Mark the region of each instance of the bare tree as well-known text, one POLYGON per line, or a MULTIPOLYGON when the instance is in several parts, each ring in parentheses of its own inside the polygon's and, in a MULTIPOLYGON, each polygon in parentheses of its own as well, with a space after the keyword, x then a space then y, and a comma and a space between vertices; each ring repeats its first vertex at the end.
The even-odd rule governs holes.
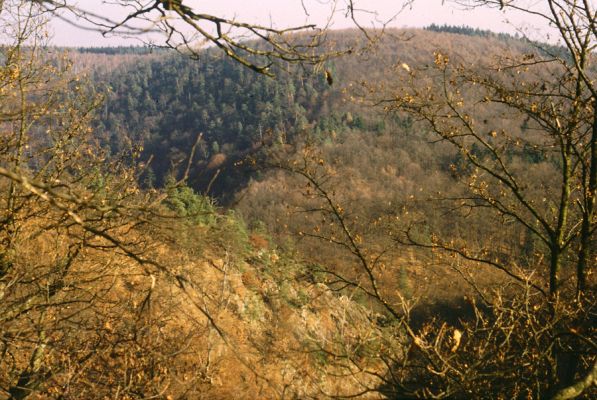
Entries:
MULTIPOLYGON (((457 3, 475 7, 498 7, 506 11, 523 13, 544 19, 559 33, 557 46, 530 41, 484 65, 472 65, 454 58, 440 48, 436 51, 430 67, 401 69, 402 79, 389 96, 377 98, 388 112, 407 113, 414 117, 440 141, 450 143, 458 152, 457 161, 452 166, 456 176, 463 180, 468 190, 467 194, 447 199, 461 215, 470 220, 476 215, 494 223, 485 227, 491 240, 483 242, 471 237, 447 238, 438 233, 425 240, 409 229, 402 243, 446 251, 470 262, 481 263, 506 273, 517 284, 530 287, 543 298, 534 315, 546 312, 554 321, 580 312, 584 316, 575 323, 584 326, 582 338, 591 341, 591 331, 587 324, 593 311, 585 312, 594 300, 595 235, 597 224, 595 208, 597 183, 597 106, 595 50, 597 44, 596 11, 588 1, 552 1, 533 3, 518 1, 465 1, 457 3), (541 243, 531 264, 524 266, 517 257, 521 250, 513 249, 508 256, 498 248, 495 238, 513 234, 508 224, 527 232, 541 243)), ((554 345, 544 367, 553 369, 556 385, 542 391, 543 395, 563 393, 570 389, 571 396, 555 398, 571 398, 590 388, 594 379, 594 343, 584 350, 576 339, 569 341, 557 333, 563 326, 557 322, 549 328, 554 345)))
MULTIPOLYGON (((202 12, 180 0, 127 1, 127 0, 111 2, 110 6, 121 15, 114 18, 97 11, 87 4, 83 6, 72 0, 44 0, 30 2, 36 4, 39 10, 50 14, 82 29, 95 30, 105 35, 119 35, 136 38, 156 45, 174 49, 197 59, 206 46, 215 46, 227 56, 258 73, 274 76, 275 66, 282 67, 289 64, 319 65, 327 59, 349 53, 353 51, 351 47, 336 48, 330 43, 326 43, 326 34, 332 21, 339 14, 351 20, 370 39, 380 34, 369 31, 360 22, 362 15, 370 15, 370 11, 358 7, 354 0, 330 1, 330 14, 327 21, 320 26, 310 23, 303 25, 278 28, 271 25, 245 22, 234 18, 227 18, 202 12), (157 41, 149 36, 159 34, 157 41)), ((376 26, 367 27, 382 30, 389 21, 375 21, 376 26)), ((305 16, 309 17, 308 2, 301 1, 305 16)), ((412 1, 408 0, 402 3, 402 9, 412 1)))
MULTIPOLYGON (((205 271, 189 266, 188 255, 180 251, 187 238, 182 238, 189 228, 169 206, 171 193, 140 190, 137 180, 143 168, 133 167, 137 149, 133 146, 131 153, 109 159, 92 135, 93 114, 102 99, 86 83, 83 77, 73 75, 68 57, 47 48, 46 11, 58 11, 56 2, 18 0, 1 2, 2 29, 5 37, 14 40, 1 48, 0 83, 0 213, 0 397, 14 399, 33 397, 66 398, 198 398, 206 393, 218 368, 213 343, 233 349, 234 367, 240 366, 278 398, 289 391, 287 382, 271 383, 269 377, 260 375, 250 362, 262 362, 261 355, 252 342, 238 343, 220 327, 217 315, 231 313, 226 265, 213 267, 225 278, 208 288, 201 281, 205 271), (172 310, 183 310, 175 317, 172 310)), ((180 4, 159 4, 147 11, 193 13, 180 4)), ((320 58, 281 58, 291 62, 319 62, 320 58)), ((292 384, 298 388, 302 371, 295 372, 292 384)), ((203 226, 189 233, 195 242, 203 226)), ((213 209, 205 209, 206 216, 215 218, 213 209)), ((260 64, 254 64, 256 71, 266 73, 260 64)))
MULTIPOLYGON (((534 269, 542 270, 540 265, 525 269, 515 266, 517 249, 512 247, 511 264, 490 261, 489 266, 504 271, 502 288, 490 289, 478 283, 470 272, 478 269, 489 262, 481 258, 472 257, 461 238, 434 233, 429 241, 425 241, 412 230, 408 230, 405 237, 388 233, 394 244, 374 239, 366 229, 379 223, 359 213, 347 202, 336 181, 347 178, 339 175, 315 146, 305 146, 296 158, 281 161, 274 166, 302 178, 304 200, 299 204, 288 204, 302 221, 302 215, 313 216, 314 225, 295 223, 301 229, 296 233, 301 240, 312 240, 332 248, 334 256, 317 263, 318 257, 314 256, 308 272, 334 292, 359 299, 373 311, 368 332, 354 338, 339 337, 335 340, 318 341, 316 337, 305 344, 310 351, 325 354, 326 362, 362 384, 362 392, 343 392, 346 397, 378 392, 393 398, 448 398, 500 396, 506 398, 571 398, 583 395, 590 399, 594 376, 594 357, 596 349, 591 324, 595 312, 592 291, 585 293, 582 302, 554 299, 539 286, 534 269), (462 277, 461 284, 473 288, 472 294, 466 297, 467 307, 472 314, 460 313, 456 322, 443 312, 423 321, 398 280, 400 255, 405 245, 431 249, 436 253, 434 263, 453 267, 462 277), (464 261, 456 263, 454 255, 464 261)), ((482 242, 489 237, 495 247, 499 244, 491 234, 480 226, 481 236, 476 239, 482 242)), ((426 265, 422 250, 416 253, 420 264, 426 265)), ((485 213, 484 224, 489 220, 485 207, 476 206, 485 213)), ((399 231, 404 226, 394 224, 392 230, 399 231)))
MULTIPOLYGON (((91 135, 94 112, 101 101, 82 76, 73 76, 67 55, 47 51, 46 19, 35 11, 37 4, 25 1, 5 2, 1 13, 3 34, 14 42, 3 45, 0 72, 0 252, 0 390, 2 398, 23 399, 35 394, 64 398, 132 396, 143 397, 160 395, 167 387, 174 391, 189 388, 172 389, 172 383, 177 377, 159 366, 160 360, 188 357, 181 349, 192 349, 198 342, 191 343, 203 330, 164 329, 171 321, 172 297, 164 292, 178 286, 180 300, 188 288, 185 277, 173 271, 171 261, 160 259, 157 247, 166 243, 170 233, 159 228, 161 220, 177 221, 162 205, 163 193, 142 193, 137 183, 140 170, 129 166, 135 154, 125 154, 110 160, 91 135), (156 286, 156 278, 171 282, 164 286, 156 286), (148 240, 145 234, 152 231, 154 240, 148 240)), ((194 320, 209 317, 201 305, 196 304, 194 320)), ((186 360, 197 371, 187 376, 196 380, 201 370, 196 364, 199 360, 186 360)))
MULTIPOLYGON (((396 110, 408 112, 427 124, 440 139, 455 145, 474 172, 468 174, 471 197, 456 199, 463 206, 473 208, 488 208, 524 227, 538 237, 548 249, 546 260, 549 267, 549 293, 557 298, 563 283, 562 271, 565 254, 575 254, 576 295, 581 297, 587 286, 588 266, 594 256, 591 251, 595 230, 596 140, 597 132, 595 122, 594 50, 596 42, 594 11, 587 2, 548 2, 553 14, 542 14, 531 9, 525 11, 544 17, 560 31, 564 46, 530 45, 524 54, 504 55, 493 64, 472 68, 454 60, 440 49, 434 56, 434 67, 428 70, 404 71, 404 80, 394 94, 395 98, 380 101, 388 111, 396 110), (515 159, 533 152, 549 162, 558 175, 553 187, 540 189, 528 181, 527 171, 521 170, 515 159), (480 111, 485 105, 501 113, 493 120, 480 118, 480 111)), ((512 269, 496 261, 489 249, 483 249, 488 257, 452 248, 462 256, 485 261, 516 276, 512 269)), ((518 2, 479 2, 514 8, 518 2)), ((568 262, 566 271, 573 267, 568 262)))
MULTIPOLYGON (((525 59, 511 62, 503 66, 515 71, 521 68, 530 68, 536 70, 538 65, 549 68, 553 71, 547 82, 536 82, 537 87, 525 88, 507 87, 500 93, 504 99, 500 102, 535 121, 545 133, 553 138, 553 145, 558 149, 561 168, 561 186, 557 222, 552 228, 548 228, 542 240, 547 240, 551 252, 550 263, 550 289, 552 293, 558 291, 561 254, 573 237, 578 240, 576 268, 577 290, 579 295, 586 289, 588 268, 594 259, 591 249, 596 228, 597 154, 597 88, 595 84, 596 69, 594 52, 597 45, 597 11, 591 1, 550 1, 532 6, 520 1, 480 1, 456 2, 472 7, 497 7, 506 11, 523 13, 542 19, 559 33, 556 49, 537 44, 541 56, 530 55, 525 59), (508 100, 517 97, 521 100, 513 101, 508 100), (569 220, 571 212, 574 216, 569 220)), ((493 87, 494 93, 503 88, 493 87)), ((542 225, 546 227, 545 221, 540 220, 542 225)))
MULTIPOLYGON (((407 358, 389 346, 372 357, 386 362, 388 391, 397 397, 438 398, 498 396, 565 399, 594 394, 595 373, 594 298, 597 166, 597 139, 595 81, 596 12, 589 1, 547 1, 539 9, 528 8, 528 2, 477 1, 469 4, 515 10, 546 19, 561 34, 559 45, 522 40, 487 64, 473 65, 438 48, 427 66, 399 65, 396 69, 401 78, 388 94, 388 84, 367 83, 368 93, 378 93, 374 101, 388 112, 406 113, 418 120, 416 127, 428 130, 437 141, 450 144, 456 151, 452 169, 454 178, 462 181, 467 193, 449 198, 439 196, 464 224, 480 224, 473 233, 463 229, 460 237, 445 236, 440 231, 420 236, 415 226, 407 228, 397 243, 441 252, 473 266, 484 265, 507 276, 501 291, 489 293, 463 272, 463 282, 474 287, 483 305, 472 299, 475 316, 456 329, 441 321, 441 317, 417 330, 411 322, 409 306, 394 296, 383 274, 383 252, 366 241, 352 218, 349 207, 340 204, 324 166, 327 162, 309 150, 303 160, 280 166, 308 181, 306 194, 310 200, 304 211, 319 213, 325 223, 300 233, 345 250, 352 256, 354 268, 350 272, 327 266, 314 266, 314 272, 322 273, 331 288, 365 296, 392 321, 402 327, 396 335, 406 337, 407 358), (524 233, 539 242, 528 261, 523 263, 524 242, 515 238, 524 233)), ((355 358, 329 350, 338 359, 355 364, 355 358)))

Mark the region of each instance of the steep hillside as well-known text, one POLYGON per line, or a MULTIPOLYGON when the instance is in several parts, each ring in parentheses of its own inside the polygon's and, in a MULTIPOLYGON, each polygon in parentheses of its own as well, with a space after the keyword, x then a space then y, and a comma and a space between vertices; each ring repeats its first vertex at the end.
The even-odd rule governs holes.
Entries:
MULTIPOLYGON (((145 61, 134 64, 124 63, 115 72, 99 75, 97 79, 111 85, 97 130, 115 153, 134 148, 142 143, 141 159, 152 160, 140 180, 145 187, 161 186, 181 177, 188 168, 188 182, 195 190, 219 197, 220 202, 235 204, 252 226, 264 225, 278 243, 298 240, 298 247, 308 260, 325 264, 351 265, 350 254, 344 254, 315 240, 301 239, 297 234, 320 229, 317 214, 296 218, 301 209, 308 208, 304 201, 305 185, 299 178, 268 167, 293 160, 301 162, 304 149, 326 164, 314 166, 334 175, 330 185, 337 199, 357 222, 351 221, 368 242, 377 242, 377 250, 394 248, 396 228, 390 219, 400 219, 403 225, 424 223, 428 232, 440 230, 446 237, 464 233, 471 220, 460 226, 456 219, 442 217, 449 209, 448 205, 428 200, 440 193, 447 197, 463 196, 463 192, 455 183, 468 173, 456 152, 448 146, 434 143, 423 127, 407 115, 383 113, 383 107, 376 107, 374 97, 395 86, 395 78, 409 69, 425 69, 434 63, 434 52, 448 53, 455 63, 486 65, 533 50, 529 44, 513 37, 451 27, 432 27, 427 30, 389 30, 382 40, 361 53, 337 60, 314 71, 295 70, 273 79, 256 75, 231 61, 206 52, 203 59, 194 61, 175 54, 143 55, 145 61), (326 82, 324 70, 332 76, 332 86, 326 82)), ((459 304, 464 296, 472 294, 470 287, 452 288, 444 275, 444 265, 425 252, 412 252, 411 248, 406 257, 398 249, 387 252, 388 264, 399 265, 399 287, 428 306, 445 302, 459 304)), ((504 232, 496 227, 496 232, 483 232, 502 244, 498 252, 529 261, 535 244, 526 231, 504 232), (528 242, 523 254, 511 251, 511 242, 528 242)), ((500 127, 521 134, 526 130, 524 120, 500 120, 500 127)), ((332 34, 333 41, 363 41, 357 31, 339 31, 332 34)), ((477 116, 493 127, 500 107, 482 109, 477 116)), ((519 155, 531 166, 541 161, 530 147, 519 155)), ((486 275, 486 285, 499 285, 503 277, 486 275)))
POLYGON ((330 395, 351 394, 381 384, 372 371, 384 373, 383 363, 370 357, 382 346, 397 346, 394 334, 388 335, 390 328, 375 327, 375 314, 348 298, 336 295, 309 278, 305 267, 294 256, 279 249, 258 232, 248 232, 242 222, 231 214, 219 216, 205 204, 205 199, 184 188, 171 196, 162 212, 167 219, 161 223, 155 218, 150 225, 127 223, 109 230, 112 240, 127 248, 128 256, 111 250, 110 242, 99 238, 77 241, 83 230, 73 227, 68 234, 47 226, 47 222, 60 217, 47 209, 43 218, 29 218, 18 226, 29 234, 14 237, 14 251, 9 255, 3 254, 1 261, 13 283, 1 296, 8 302, 2 306, 3 352, 11 357, 0 357, 0 385, 17 393, 13 378, 21 376, 20 385, 29 388, 35 384, 24 378, 30 360, 37 357, 35 350, 39 331, 44 332, 45 345, 51 350, 44 359, 44 370, 47 375, 36 389, 39 396, 68 398, 138 398, 142 397, 210 399, 297 398, 317 398, 323 393, 330 395), (343 379, 347 366, 329 354, 346 351, 360 354, 363 372, 353 371, 357 380, 350 383, 343 379), (171 208, 181 215, 194 207, 202 211, 201 218, 172 215, 171 208), (53 266, 62 260, 69 265, 62 272, 53 266), (341 349, 336 341, 338 336, 346 337, 341 349))
MULTIPOLYGON (((314 71, 297 70, 281 72, 276 80, 254 74, 231 61, 206 52, 201 60, 190 60, 178 55, 163 53, 158 56, 144 55, 135 65, 126 62, 119 68, 99 78, 99 86, 107 84, 110 90, 98 130, 104 132, 103 139, 115 153, 143 142, 143 158, 152 160, 147 183, 162 186, 168 174, 179 175, 184 171, 191 147, 197 142, 190 179, 191 185, 199 191, 210 189, 210 194, 230 200, 234 191, 245 184, 251 172, 246 163, 239 165, 239 161, 249 155, 255 156, 263 145, 295 142, 299 136, 321 137, 353 130, 361 131, 390 132, 396 127, 369 107, 363 106, 349 91, 364 79, 371 82, 391 81, 395 66, 404 63, 414 66, 429 63, 429 54, 439 48, 452 52, 454 57, 466 58, 472 54, 483 54, 482 62, 509 51, 517 53, 526 47, 520 40, 485 37, 419 30, 406 31, 389 31, 382 41, 363 53, 335 61, 314 71), (331 86, 326 83, 323 71, 329 71, 333 81, 331 86)), ((333 40, 349 42, 363 40, 355 30, 333 33, 333 40)))
MULTIPOLYGON (((433 27, 427 30, 392 30, 366 50, 310 69, 295 66, 275 80, 254 74, 209 50, 194 61, 168 52, 147 53, 145 49, 80 49, 73 61, 43 46, 7 45, 0 68, 0 399, 130 399, 511 398, 550 398, 561 389, 583 399, 595 397, 595 279, 597 159, 593 68, 581 69, 571 61, 592 61, 592 57, 559 57, 563 49, 539 49, 516 38, 463 28, 433 27), (91 72, 93 86, 82 77, 82 70, 91 72)), ((328 43, 364 40, 356 30, 330 33, 328 43)), ((45 38, 43 26, 33 25, 33 38, 45 38)))
MULTIPOLYGON (((124 65, 119 72, 108 76, 110 91, 99 130, 105 132, 104 139, 115 153, 143 142, 143 158, 153 157, 150 176, 145 178, 160 187, 168 174, 179 175, 193 145, 197 143, 190 183, 203 192, 219 168, 233 169, 234 163, 266 144, 285 141, 298 132, 304 130, 317 115, 327 91, 323 79, 306 78, 302 73, 295 76, 283 75, 279 81, 256 75, 228 59, 217 58, 207 51, 202 60, 192 61, 180 55, 170 55, 148 62, 136 64, 134 68, 124 65)), ((221 195, 243 181, 246 174, 236 175, 228 170, 211 186, 211 194, 221 195)))

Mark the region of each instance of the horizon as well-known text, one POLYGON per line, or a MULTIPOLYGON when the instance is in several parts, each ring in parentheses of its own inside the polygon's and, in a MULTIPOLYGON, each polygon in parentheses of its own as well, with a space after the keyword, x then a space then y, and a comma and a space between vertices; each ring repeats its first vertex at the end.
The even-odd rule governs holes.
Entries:
MULTIPOLYGON (((506 35, 513 38, 522 39, 518 33, 516 32, 512 34, 511 33, 495 31, 488 29, 484 29, 473 27, 469 25, 463 25, 435 24, 433 23, 429 25, 421 27, 393 27, 384 29, 387 31, 394 31, 425 30, 434 31, 430 29, 434 25, 440 28, 460 28, 477 30, 480 32, 485 32, 494 35, 506 35)), ((82 49, 121 48, 150 48, 147 44, 139 43, 132 43, 126 44, 103 44, 83 46, 65 46, 63 45, 51 44, 50 47, 74 49, 82 49)), ((355 31, 360 31, 356 26, 351 28, 341 28, 328 30, 328 32, 355 31)), ((466 35, 465 33, 449 32, 437 32, 442 33, 460 35, 466 35)), ((154 50, 163 50, 167 51, 173 49, 166 47, 158 47, 154 50)))
MULTIPOLYGON (((496 33, 521 34, 535 40, 550 42, 550 29, 543 20, 511 12, 507 13, 494 8, 484 8, 467 11, 453 2, 441 0, 419 0, 405 7, 403 2, 398 3, 394 0, 368 0, 365 7, 362 1, 355 4, 355 15, 360 27, 369 29, 385 28, 411 29, 424 28, 433 24, 459 27, 464 26, 476 29, 486 30, 496 33)), ((199 1, 186 1, 189 6, 204 13, 242 21, 254 24, 261 24, 279 28, 312 24, 334 31, 350 28, 358 28, 354 21, 346 16, 346 10, 341 8, 333 8, 334 1, 321 2, 315 0, 293 1, 282 5, 274 0, 262 0, 260 8, 250 7, 244 0, 229 0, 216 3, 201 4, 198 8, 199 1)), ((85 25, 83 21, 71 18, 70 23, 55 17, 50 22, 53 46, 62 47, 124 47, 137 45, 142 46, 150 42, 159 42, 163 40, 162 35, 148 33, 129 36, 112 34, 103 36, 98 30, 78 28, 73 23, 85 25)), ((121 20, 123 16, 123 7, 101 3, 87 2, 88 11, 97 12, 114 20, 121 20)))

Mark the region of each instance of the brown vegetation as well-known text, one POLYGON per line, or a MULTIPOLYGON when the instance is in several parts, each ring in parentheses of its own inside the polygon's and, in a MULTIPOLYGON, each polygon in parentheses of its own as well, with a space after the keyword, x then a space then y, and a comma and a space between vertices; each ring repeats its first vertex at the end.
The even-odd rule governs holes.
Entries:
MULTIPOLYGON (((185 186, 196 148, 192 147, 182 179, 171 178, 164 189, 143 189, 137 182, 147 166, 136 165, 140 149, 132 143, 129 153, 109 157, 93 137, 92 120, 101 100, 81 78, 73 76, 69 60, 52 58, 45 51, 44 19, 34 11, 57 2, 0 2, 4 28, 15 40, 4 48, 0 76, 0 398, 159 398, 163 399, 274 398, 590 398, 595 392, 595 250, 597 169, 594 70, 595 16, 587 2, 548 2, 552 11, 542 15, 559 29, 565 47, 542 49, 520 42, 496 42, 496 57, 472 66, 466 56, 488 43, 477 37, 458 47, 444 37, 427 31, 411 40, 440 41, 434 54, 422 52, 394 61, 392 53, 382 54, 378 61, 395 63, 392 82, 351 82, 342 70, 334 78, 355 101, 354 110, 366 103, 380 106, 392 131, 318 131, 305 124, 305 137, 292 143, 271 143, 267 170, 239 196, 238 209, 254 227, 250 230, 235 212, 216 209, 212 201, 185 186)), ((190 25, 203 18, 179 2, 156 2, 139 9, 139 15, 174 13, 190 25)), ((297 47, 269 35, 265 42, 283 45, 263 55, 307 63, 321 61, 318 55, 295 54, 297 47)), ((229 56, 261 73, 267 68, 234 49, 229 56)), ((216 45, 239 44, 233 38, 205 36, 216 45)), ((474 4, 516 7, 517 2, 478 1, 474 4)), ((214 149, 214 169, 228 160, 214 149)), ((348 110, 341 118, 347 128, 356 122, 348 110)), ((243 30, 245 24, 207 20, 243 30)), ((260 32, 284 33, 254 26, 260 32)), ((388 39, 386 46, 404 46, 388 39)))
MULTIPOLYGON (((304 252, 315 264, 312 268, 331 289, 351 294, 403 328, 412 349, 407 360, 387 350, 387 393, 399 397, 447 398, 467 396, 482 397, 490 393, 507 398, 568 398, 592 395, 595 369, 594 315, 595 215, 594 210, 597 173, 595 107, 593 48, 595 42, 594 15, 589 5, 549 2, 556 10, 542 15, 557 26, 565 43, 564 48, 510 47, 490 54, 486 61, 472 65, 461 48, 440 47, 424 61, 399 60, 394 70, 399 80, 360 82, 352 97, 379 105, 398 122, 411 120, 400 132, 439 143, 439 152, 427 145, 405 146, 407 156, 426 148, 430 155, 427 167, 396 177, 404 162, 393 164, 397 147, 365 146, 364 135, 344 138, 330 146, 315 146, 308 141, 289 162, 280 156, 277 167, 292 174, 292 178, 276 172, 255 186, 274 191, 247 190, 258 201, 277 203, 270 198, 285 188, 299 188, 296 196, 283 196, 287 206, 279 206, 275 219, 281 219, 303 239, 304 252), (449 307, 417 330, 417 309, 412 310, 407 300, 414 272, 405 272, 403 252, 412 251, 424 278, 430 276, 434 265, 443 266, 443 279, 450 279, 450 267, 457 274, 455 279, 474 293, 465 293, 470 314, 449 307), (393 188, 408 187, 412 192, 397 198, 393 188), (334 250, 322 251, 326 243, 334 250), (350 141, 361 141, 352 149, 350 141)), ((433 285, 437 298, 444 302, 458 294, 458 288, 448 295, 439 292, 442 282, 433 285)), ((245 197, 247 213, 256 211, 251 197, 245 197)), ((383 144, 383 138, 368 139, 383 144)))
POLYGON ((142 191, 136 183, 141 171, 130 165, 135 153, 109 159, 91 136, 90 122, 99 100, 81 79, 71 75, 69 62, 45 57, 44 48, 44 21, 27 9, 33 4, 4 3, 5 29, 13 29, 15 43, 5 48, 5 62, 0 70, 2 105, 1 178, 2 194, 0 273, 0 397, 5 398, 244 398, 317 397, 324 391, 329 394, 362 391, 359 380, 347 386, 336 367, 319 361, 327 357, 308 347, 365 327, 370 313, 347 298, 339 298, 302 277, 302 266, 259 239, 259 249, 252 248, 243 223, 232 215, 219 215, 210 202, 176 181, 167 191, 142 191), (318 315, 329 315, 321 323, 318 315))

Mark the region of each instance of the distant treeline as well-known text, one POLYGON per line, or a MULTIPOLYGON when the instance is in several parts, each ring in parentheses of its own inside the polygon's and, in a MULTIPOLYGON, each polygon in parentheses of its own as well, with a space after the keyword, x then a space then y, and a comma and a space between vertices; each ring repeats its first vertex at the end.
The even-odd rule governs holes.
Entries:
POLYGON ((445 32, 450 33, 461 34, 471 36, 476 36, 492 38, 496 38, 502 40, 519 39, 519 35, 517 34, 514 36, 507 33, 498 33, 488 30, 481 29, 463 25, 461 26, 447 25, 445 24, 443 25, 432 24, 424 28, 426 30, 436 32, 445 32))
POLYGON ((128 46, 115 46, 93 47, 80 47, 76 49, 81 53, 86 53, 101 54, 112 55, 135 54, 148 54, 156 52, 165 52, 166 50, 162 48, 149 46, 130 45, 128 46))
POLYGON ((518 33, 511 35, 507 33, 499 33, 467 26, 440 25, 432 24, 424 28, 426 30, 436 32, 442 32, 460 34, 470 36, 475 36, 493 38, 504 41, 515 40, 520 40, 529 43, 533 49, 538 50, 542 56, 552 56, 564 58, 564 59, 568 57, 567 51, 564 47, 547 43, 536 41, 525 37, 521 37, 518 33))

